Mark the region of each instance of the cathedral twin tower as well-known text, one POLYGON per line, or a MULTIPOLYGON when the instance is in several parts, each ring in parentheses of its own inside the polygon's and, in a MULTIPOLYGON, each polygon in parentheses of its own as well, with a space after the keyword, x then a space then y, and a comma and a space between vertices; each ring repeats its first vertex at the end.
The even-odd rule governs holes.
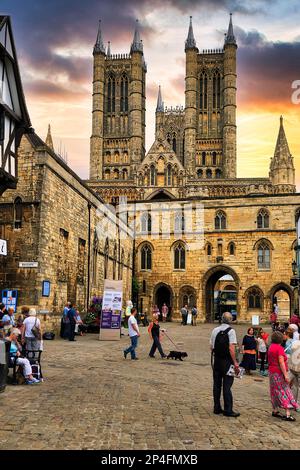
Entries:
MULTIPOLYGON (((186 62, 185 95, 185 108, 164 108, 160 88, 158 96, 156 112, 156 137, 163 135, 176 155, 189 178, 206 179, 236 179, 236 40, 233 31, 231 16, 223 49, 198 51, 194 36, 191 18, 185 46, 186 62)), ((93 82, 93 113, 90 160, 90 181, 113 180, 114 184, 118 184, 117 180, 135 180, 139 167, 145 156, 145 102, 146 66, 143 53, 143 44, 140 38, 138 21, 129 54, 111 54, 109 42, 106 50, 103 43, 100 24, 93 52, 94 59, 93 82)))

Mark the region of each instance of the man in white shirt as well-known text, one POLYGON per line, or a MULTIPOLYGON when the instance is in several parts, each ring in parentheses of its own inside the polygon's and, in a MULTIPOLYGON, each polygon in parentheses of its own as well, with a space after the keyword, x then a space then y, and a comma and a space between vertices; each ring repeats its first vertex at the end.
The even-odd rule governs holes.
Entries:
POLYGON ((128 348, 123 351, 125 360, 126 358, 128 353, 132 354, 131 355, 131 359, 134 360, 138 360, 135 353, 135 349, 137 348, 138 342, 138 337, 140 336, 139 329, 136 318, 135 319, 137 312, 136 308, 131 309, 131 314, 128 320, 128 324, 129 334, 131 342, 131 344, 128 348))
POLYGON ((232 316, 229 312, 225 312, 222 316, 222 323, 212 331, 210 342, 211 351, 214 353, 213 377, 214 414, 224 414, 224 416, 233 417, 238 417, 241 413, 234 412, 232 408, 233 406, 233 399, 231 389, 234 379, 235 378, 226 374, 233 363, 235 371, 238 375, 239 367, 235 353, 235 347, 237 343, 236 332, 229 326, 232 321, 232 316), (222 388, 223 390, 224 406, 224 410, 222 409, 220 401, 222 388))

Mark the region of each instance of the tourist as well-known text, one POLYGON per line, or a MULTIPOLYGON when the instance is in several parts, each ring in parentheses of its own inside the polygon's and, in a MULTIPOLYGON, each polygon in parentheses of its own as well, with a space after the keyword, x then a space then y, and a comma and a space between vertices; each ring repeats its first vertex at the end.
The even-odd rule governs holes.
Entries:
POLYGON ((6 336, 15 325, 14 309, 13 307, 9 307, 7 311, 7 314, 4 314, 2 318, 2 321, 4 333, 6 336))
POLYGON ((69 335, 69 332, 65 330, 67 330, 69 324, 69 320, 67 316, 68 312, 70 308, 70 302, 67 302, 65 305, 61 319, 60 337, 63 338, 64 338, 69 335))
POLYGON ((128 348, 123 351, 124 357, 126 359, 128 353, 132 354, 131 355, 131 359, 134 360, 139 360, 136 356, 135 349, 137 348, 138 344, 138 337, 140 336, 139 329, 136 318, 135 319, 137 312, 136 308, 132 308, 130 317, 129 317, 128 321, 129 337, 130 335, 131 344, 128 348))
POLYGON ((239 366, 236 357, 236 350, 237 340, 235 330, 229 325, 232 321, 232 316, 229 312, 225 312, 222 316, 221 325, 215 328, 212 332, 210 342, 211 351, 214 357, 213 370, 213 385, 214 407, 214 414, 223 414, 228 417, 237 417, 241 414, 233 411, 233 398, 231 389, 235 377, 227 375, 227 373, 233 363, 235 372, 237 375, 239 372, 239 366), (220 401, 222 388, 223 389, 224 409, 222 409, 220 401))
POLYGON ((158 318, 160 318, 160 311, 157 305, 154 305, 152 311, 152 315, 158 315, 158 318))
POLYGON ((265 334, 262 328, 260 328, 260 329, 257 336, 257 341, 258 351, 260 358, 260 375, 264 376, 268 376, 268 372, 265 369, 265 363, 267 351, 267 341, 268 335, 265 334))
POLYGON ((182 326, 183 325, 187 325, 188 308, 187 307, 189 306, 185 305, 181 308, 182 323, 181 321, 182 326))
POLYGON ((195 326, 196 326, 197 314, 198 314, 196 306, 194 306, 191 311, 192 317, 192 325, 195 326))
POLYGON ((165 302, 162 307, 162 321, 165 322, 166 322, 168 313, 168 309, 169 310, 167 305, 166 304, 165 302))
POLYGON ((243 348, 243 358, 241 364, 240 362, 240 367, 243 367, 245 370, 247 375, 251 375, 251 370, 256 370, 256 346, 257 348, 256 340, 254 336, 254 330, 251 326, 247 331, 247 334, 244 336, 242 344, 243 348))
POLYGON ((295 340, 293 339, 294 331, 292 328, 287 328, 287 329, 284 334, 284 340, 286 341, 283 341, 282 345, 284 348, 285 353, 288 355, 291 353, 291 349, 292 345, 295 340))
POLYGON ((272 328, 272 329, 274 332, 276 328, 277 318, 277 314, 273 311, 270 316, 270 321, 272 328))
POLYGON ((299 314, 297 310, 294 310, 293 316, 292 314, 290 321, 290 324, 296 324, 299 329, 300 321, 299 314))
POLYGON ((75 304, 70 303, 68 312, 67 313, 67 317, 69 321, 69 335, 68 337, 69 341, 76 341, 75 339, 75 335, 76 317, 76 311, 75 304))
POLYGON ((300 407, 294 398, 291 390, 289 386, 289 381, 287 361, 287 357, 282 346, 283 336, 282 332, 274 331, 271 337, 271 344, 268 351, 269 374, 270 386, 270 394, 273 411, 272 412, 272 416, 284 419, 288 421, 295 421, 295 418, 291 414, 291 409, 299 410, 300 407), (279 408, 283 408, 286 412, 285 416, 281 415, 279 408))
POLYGON ((148 332, 153 342, 151 349, 149 353, 149 357, 154 358, 156 350, 157 348, 161 356, 161 358, 165 358, 166 356, 162 348, 160 340, 160 332, 159 317, 157 314, 153 314, 153 318, 148 328, 148 332))
POLYGON ((10 343, 10 358, 14 360, 17 365, 22 367, 24 376, 25 378, 26 384, 30 385, 40 383, 40 381, 34 378, 32 374, 32 370, 31 365, 28 359, 21 357, 21 351, 22 347, 18 342, 18 336, 20 335, 20 331, 16 328, 12 329, 8 338, 7 338, 10 343), (15 356, 17 359, 15 360, 15 356))
POLYGON ((32 308, 29 311, 29 316, 25 319, 23 323, 24 327, 21 338, 23 345, 25 342, 26 351, 41 351, 41 325, 40 321, 37 317, 36 310, 32 308), (34 327, 40 330, 40 339, 33 334, 32 330, 34 327))
POLYGON ((76 313, 76 317, 75 318, 76 322, 75 329, 75 333, 77 333, 81 336, 83 336, 83 334, 87 332, 87 325, 84 324, 81 318, 79 311, 77 309, 76 313))
POLYGON ((295 340, 295 341, 300 339, 299 336, 298 326, 296 324, 292 323, 290 323, 289 328, 289 329, 293 331, 293 340, 295 340))
POLYGON ((290 353, 288 357, 289 376, 290 382, 290 386, 294 397, 297 402, 300 397, 300 391, 299 393, 300 385, 300 341, 296 340, 298 341, 293 341, 291 346, 290 353))

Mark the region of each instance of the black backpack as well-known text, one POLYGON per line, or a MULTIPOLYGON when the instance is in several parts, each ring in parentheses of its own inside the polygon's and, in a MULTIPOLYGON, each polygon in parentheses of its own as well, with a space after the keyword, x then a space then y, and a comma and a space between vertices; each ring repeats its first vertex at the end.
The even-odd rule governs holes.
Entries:
POLYGON ((215 339, 214 348, 214 355, 219 358, 225 358, 223 359, 230 357, 229 346, 229 338, 228 334, 232 327, 228 327, 226 330, 220 331, 217 335, 215 339))

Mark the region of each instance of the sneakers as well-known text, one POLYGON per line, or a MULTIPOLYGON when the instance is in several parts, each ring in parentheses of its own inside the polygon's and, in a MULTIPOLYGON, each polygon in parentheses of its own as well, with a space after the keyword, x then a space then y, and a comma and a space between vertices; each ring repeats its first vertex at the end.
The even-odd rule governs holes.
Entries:
POLYGON ((34 378, 31 380, 26 380, 26 384, 29 385, 40 383, 40 380, 34 378))

